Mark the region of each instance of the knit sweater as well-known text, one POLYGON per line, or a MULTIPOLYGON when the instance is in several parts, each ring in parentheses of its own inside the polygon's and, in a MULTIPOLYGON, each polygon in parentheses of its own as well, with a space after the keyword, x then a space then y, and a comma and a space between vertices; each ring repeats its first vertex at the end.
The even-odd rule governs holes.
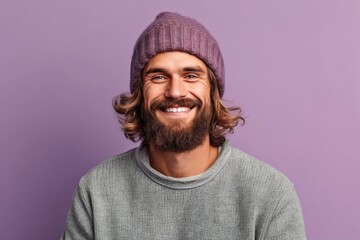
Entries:
POLYGON ((227 141, 220 149, 219 156, 213 165, 205 172, 197 176, 181 178, 174 178, 163 175, 150 166, 146 148, 141 146, 107 160, 92 170, 82 178, 74 194, 73 202, 69 211, 64 232, 61 238, 63 240, 99 239, 103 240, 120 239, 177 239, 181 240, 190 239, 209 239, 223 240, 228 239, 255 240, 298 240, 306 239, 300 205, 292 183, 281 173, 270 166, 253 158, 240 150, 232 148, 227 141))

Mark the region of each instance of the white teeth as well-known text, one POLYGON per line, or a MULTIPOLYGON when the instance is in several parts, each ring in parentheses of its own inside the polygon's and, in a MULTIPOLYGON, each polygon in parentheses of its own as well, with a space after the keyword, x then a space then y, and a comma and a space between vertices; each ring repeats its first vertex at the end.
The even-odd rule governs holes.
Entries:
POLYGON ((186 107, 180 107, 176 108, 168 108, 164 110, 167 112, 185 112, 190 110, 190 108, 186 107))

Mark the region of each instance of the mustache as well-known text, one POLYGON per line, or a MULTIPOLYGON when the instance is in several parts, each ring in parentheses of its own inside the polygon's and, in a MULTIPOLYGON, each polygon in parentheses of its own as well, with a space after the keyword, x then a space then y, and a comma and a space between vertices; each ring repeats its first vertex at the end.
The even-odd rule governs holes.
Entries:
POLYGON ((152 102, 150 108, 151 112, 154 112, 159 109, 163 111, 168 108, 177 106, 182 107, 187 107, 191 109, 195 107, 201 108, 202 106, 201 100, 184 98, 182 99, 170 99, 160 100, 156 100, 152 102))

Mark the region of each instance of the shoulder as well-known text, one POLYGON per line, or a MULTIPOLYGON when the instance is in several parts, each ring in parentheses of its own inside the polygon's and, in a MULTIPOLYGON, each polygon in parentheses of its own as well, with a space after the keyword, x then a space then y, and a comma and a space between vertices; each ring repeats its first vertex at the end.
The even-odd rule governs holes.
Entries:
POLYGON ((109 158, 96 166, 87 173, 81 178, 79 183, 79 187, 87 190, 90 189, 95 189, 103 187, 108 187, 125 179, 134 174, 138 170, 137 165, 135 158, 135 152, 136 148, 135 148, 128 151, 109 158))
POLYGON ((254 157, 238 149, 230 147, 232 152, 229 156, 228 163, 223 171, 229 181, 242 197, 257 203, 275 205, 280 202, 284 198, 290 197, 291 198, 296 197, 296 193, 293 184, 286 175, 281 172, 270 165, 257 159, 254 157))
POLYGON ((224 172, 227 176, 228 181, 239 197, 241 201, 249 203, 249 208, 256 208, 258 213, 263 215, 262 222, 263 220, 266 227, 269 224, 271 219, 281 215, 288 214, 295 217, 297 222, 301 225, 302 219, 300 203, 295 189, 293 183, 281 172, 270 165, 255 158, 240 150, 235 148, 231 148, 231 153, 229 156, 228 163, 225 167, 224 172))
POLYGON ((242 178, 245 178, 253 183, 262 184, 270 183, 274 183, 288 185, 292 185, 291 181, 289 180, 287 176, 269 164, 265 162, 261 161, 239 149, 231 147, 230 164, 231 168, 234 169, 234 174, 241 175, 242 178))

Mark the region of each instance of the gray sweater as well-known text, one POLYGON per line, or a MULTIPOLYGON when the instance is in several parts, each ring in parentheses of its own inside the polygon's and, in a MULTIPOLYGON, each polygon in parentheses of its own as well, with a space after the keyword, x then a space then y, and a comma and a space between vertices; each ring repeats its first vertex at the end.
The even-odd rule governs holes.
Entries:
POLYGON ((92 170, 81 179, 79 185, 74 194, 73 203, 69 211, 64 232, 61 239, 65 240, 98 239, 104 240, 119 239, 197 239, 214 239, 218 240, 233 239, 282 240, 280 239, 295 240, 306 239, 300 205, 295 191, 291 182, 282 174, 270 166, 255 159, 241 151, 232 147, 226 142, 222 147, 218 158, 212 166, 205 172, 194 177, 178 178, 167 177, 150 167, 146 148, 142 146, 107 160, 92 170))

